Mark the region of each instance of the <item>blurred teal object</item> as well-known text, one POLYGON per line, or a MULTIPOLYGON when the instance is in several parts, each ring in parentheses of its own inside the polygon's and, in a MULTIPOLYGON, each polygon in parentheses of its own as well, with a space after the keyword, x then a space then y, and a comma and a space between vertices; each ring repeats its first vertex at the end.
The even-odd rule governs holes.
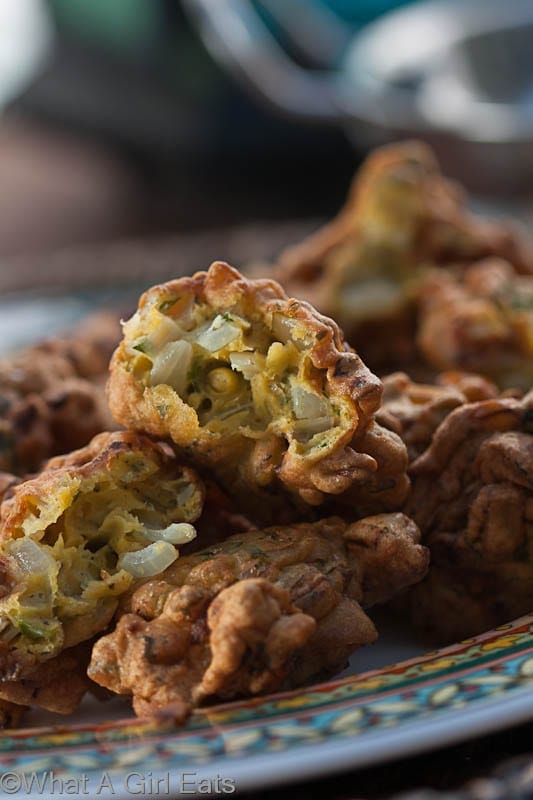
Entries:
MULTIPOLYGON (((82 0, 49 0, 55 16, 61 28, 74 32, 81 38, 121 51, 140 49, 152 40, 158 29, 160 15, 164 2, 159 0, 82 0)), ((341 19, 357 28, 392 10, 408 4, 415 0, 307 0, 309 5, 328 8, 341 19)), ((262 10, 260 1, 257 9, 262 10)))
POLYGON ((346 21, 353 23, 358 26, 370 22, 383 14, 406 5, 407 5, 415 0, 323 0, 324 4, 346 21))
POLYGON ((390 10, 375 19, 357 30, 338 16, 337 11, 383 10, 384 3, 328 1, 328 5, 318 0, 260 0, 262 4, 296 44, 298 53, 273 34, 248 0, 182 0, 207 47, 215 59, 274 110, 286 116, 311 123, 342 126, 358 147, 409 136, 423 137, 436 148, 448 170, 468 183, 468 174, 484 178, 488 173, 499 187, 521 180, 525 187, 533 175, 533 48, 533 0, 418 0, 390 10))
POLYGON ((89 42, 94 41, 111 49, 131 51, 141 49, 154 37, 158 29, 158 3, 151 0, 92 0, 50 0, 50 4, 60 29, 76 33, 79 38, 89 42))
MULTIPOLYGON (((213 140, 227 148, 246 129, 244 92, 238 96, 239 89, 247 89, 266 122, 276 118, 272 111, 295 129, 304 122, 308 130, 343 129, 359 151, 394 138, 421 136, 435 146, 447 170, 468 183, 469 174, 485 179, 489 174, 497 187, 533 180, 533 0, 288 0, 47 0, 54 11, 59 30, 74 32, 75 44, 89 42, 132 67, 137 63, 139 77, 152 66, 158 70, 158 84, 168 83, 170 99, 157 121, 151 96, 137 116, 158 135, 174 106, 181 125, 168 138, 171 147, 189 130, 195 141, 213 140)), ((111 96, 106 111, 109 115, 118 105, 111 96)), ((137 107, 135 97, 131 97, 128 112, 137 107)))

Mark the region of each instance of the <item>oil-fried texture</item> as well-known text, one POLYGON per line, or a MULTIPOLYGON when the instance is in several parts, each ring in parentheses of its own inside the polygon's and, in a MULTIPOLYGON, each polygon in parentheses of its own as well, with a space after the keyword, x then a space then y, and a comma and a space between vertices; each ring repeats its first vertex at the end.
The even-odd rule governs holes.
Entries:
POLYGON ((462 274, 436 273, 425 281, 421 290, 418 338, 419 347, 428 361, 438 369, 465 369, 483 374, 493 379, 501 386, 528 390, 533 382, 533 276, 518 276, 509 264, 498 259, 490 259, 472 266, 462 274))
POLYGON ((20 724, 27 710, 26 706, 13 703, 8 701, 0 700, 0 729, 10 729, 17 728, 20 724))
POLYGON ((436 431, 431 444, 412 466, 413 490, 406 509, 419 525, 425 543, 431 549, 431 567, 428 577, 408 594, 412 615, 416 622, 437 640, 451 640, 480 632, 531 610, 533 606, 533 393, 523 399, 501 398, 464 405, 452 411, 436 431))
POLYGON ((465 264, 490 255, 497 255, 508 259, 518 273, 533 273, 533 259, 517 234, 504 225, 478 219, 466 211, 463 194, 457 186, 443 178, 431 150, 421 142, 410 141, 377 149, 371 154, 356 176, 346 203, 334 220, 306 240, 282 253, 274 276, 294 296, 309 300, 321 311, 333 317, 344 330, 348 340, 357 342, 361 355, 374 370, 394 360, 399 366, 414 356, 415 321, 413 312, 418 282, 428 265, 465 264))
POLYGON ((427 550, 419 545, 419 533, 413 522, 400 513, 377 516, 348 525, 337 518, 287 527, 276 527, 234 536, 220 544, 175 562, 161 577, 138 588, 122 604, 122 613, 114 632, 100 639, 94 647, 89 674, 94 681, 119 694, 132 695, 137 714, 149 714, 167 706, 183 718, 194 705, 208 700, 227 699, 298 685, 316 674, 340 670, 353 650, 376 639, 376 630, 361 606, 382 602, 424 576, 428 562, 427 550))
POLYGON ((384 426, 398 433, 407 447, 410 462, 414 461, 430 444, 434 433, 440 424, 455 408, 469 402, 494 398, 499 394, 497 387, 487 380, 474 374, 455 372, 442 373, 436 377, 434 384, 425 384, 413 382, 405 373, 397 372, 383 378, 383 392, 382 405, 375 418, 384 426))
POLYGON ((90 316, 68 335, 50 338, 11 356, 0 359, 0 387, 1 391, 12 390, 17 394, 24 396, 35 393, 39 394, 68 378, 94 378, 106 374, 109 360, 120 338, 120 325, 116 313, 108 312, 90 316))
POLYGON ((53 455, 83 446, 96 434, 116 427, 107 406, 104 390, 104 381, 107 374, 109 359, 120 337, 120 329, 117 314, 101 313, 90 317, 68 336, 50 339, 11 356, 0 359, 0 469, 22 475, 37 471, 44 460, 53 455))
MULTIPOLYGON (((381 463, 366 449, 366 435, 376 438, 380 432, 373 419, 380 402, 381 384, 356 354, 347 347, 336 324, 316 312, 309 304, 289 299, 278 284, 269 280, 247 280, 225 263, 215 262, 208 271, 151 288, 141 299, 138 312, 124 325, 124 338, 112 361, 108 395, 113 414, 126 427, 170 438, 196 462, 211 467, 219 481, 238 497, 244 511, 279 521, 289 493, 296 503, 318 505, 331 494, 371 492, 375 510, 394 508, 379 492, 381 463)), ((394 477, 401 503, 407 491, 405 462, 391 454, 403 448, 402 442, 383 433, 381 447, 389 467, 393 460, 399 471, 394 477)), ((392 476, 388 472, 386 484, 389 493, 392 476)))
POLYGON ((66 648, 88 639, 106 627, 115 612, 119 597, 140 577, 161 573, 178 555, 175 543, 189 540, 195 534, 192 524, 201 514, 204 489, 195 472, 179 463, 170 449, 135 433, 101 433, 87 447, 66 456, 53 458, 38 476, 11 488, 1 507, 0 564, 2 595, 0 599, 0 680, 18 681, 66 648))
POLYGON ((160 709, 172 708, 176 721, 184 720, 190 710, 191 704, 212 696, 227 699, 276 689, 285 678, 297 651, 306 644, 316 627, 313 618, 298 611, 292 604, 288 592, 275 586, 267 580, 250 578, 236 583, 222 590, 213 600, 205 590, 187 585, 173 591, 162 612, 156 620, 147 621, 134 614, 127 614, 120 619, 114 633, 99 640, 95 646, 89 675, 118 694, 133 694, 135 711, 139 715, 148 715, 160 709))
POLYGON ((104 430, 113 430, 116 426, 107 406, 103 381, 96 383, 77 378, 68 378, 40 394, 33 394, 20 398, 13 397, 10 401, 3 397, 5 411, 0 420, 0 468, 20 474, 35 472, 42 466, 44 460, 57 453, 62 453, 84 446, 93 437, 104 430))
POLYGON ((21 680, 0 682, 0 703, 7 702, 14 703, 19 706, 38 707, 52 712, 66 715, 75 711, 86 693, 94 686, 87 676, 86 672, 91 653, 90 644, 84 643, 68 650, 40 665, 21 680))

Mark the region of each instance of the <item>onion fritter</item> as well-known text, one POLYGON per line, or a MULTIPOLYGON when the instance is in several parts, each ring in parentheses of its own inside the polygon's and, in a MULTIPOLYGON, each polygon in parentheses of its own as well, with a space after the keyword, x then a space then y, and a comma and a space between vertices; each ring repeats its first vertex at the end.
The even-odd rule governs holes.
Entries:
POLYGON ((17 728, 27 710, 25 706, 10 702, 6 700, 0 700, 0 729, 17 728))
POLYGON ((518 235, 505 225, 481 220, 466 211, 464 196, 456 185, 443 178, 431 150, 420 142, 410 141, 381 148, 371 154, 356 176, 346 203, 334 220, 303 242, 287 249, 279 258, 274 277, 294 296, 308 300, 322 312, 334 318, 344 331, 349 342, 357 342, 359 353, 372 369, 387 367, 404 368, 415 356, 415 308, 419 282, 428 266, 443 266, 457 263, 467 264, 488 256, 497 255, 507 259, 518 273, 533 274, 533 259, 518 235))
POLYGON ((115 693, 132 696, 135 712, 146 715, 169 706, 182 719, 193 705, 214 699, 229 699, 297 685, 322 672, 342 669, 351 651, 377 638, 375 628, 360 606, 381 602, 420 579, 427 571, 428 553, 419 543, 419 532, 413 522, 402 514, 389 514, 366 519, 349 525, 336 518, 286 527, 276 527, 230 537, 225 542, 177 561, 158 579, 146 583, 121 602, 123 613, 114 632, 100 639, 94 647, 88 676, 115 693))
POLYGON ((375 511, 398 508, 407 493, 406 452, 400 439, 373 422, 381 397, 381 382, 367 369, 357 354, 347 347, 336 324, 305 303, 289 299, 278 284, 269 280, 247 280, 226 264, 217 261, 205 272, 154 287, 142 296, 137 313, 124 325, 124 338, 112 360, 109 393, 110 407, 116 419, 126 427, 161 437, 168 436, 196 462, 211 467, 220 483, 238 497, 244 511, 263 519, 276 519, 281 504, 287 506, 287 495, 312 506, 322 503, 327 496, 346 494, 345 503, 366 508, 367 499, 375 511))
POLYGON ((22 396, 36 393, 40 394, 47 389, 54 388, 62 381, 68 378, 94 378, 106 374, 109 360, 120 338, 120 327, 117 313, 104 312, 90 316, 69 334, 50 338, 12 355, 0 359, 0 392, 10 390, 22 396))
POLYGON ((64 651, 36 667, 23 678, 17 681, 0 681, 0 703, 8 702, 16 704, 20 707, 28 706, 43 708, 54 713, 70 714, 78 708, 84 696, 94 685, 87 676, 86 672, 90 660, 91 650, 90 644, 84 643, 64 651))
POLYGON ((493 379, 502 387, 529 389, 533 383, 533 276, 519 276, 506 261, 491 259, 472 266, 462 274, 436 273, 423 283, 420 299, 420 322, 417 336, 420 349, 430 364, 439 369, 465 369, 481 373, 493 379))
POLYGON ((52 459, 39 476, 15 486, 1 508, 0 568, 2 575, 2 595, 0 599, 0 680, 17 681, 28 675, 42 662, 105 629, 116 609, 119 597, 139 578, 161 572, 177 557, 176 543, 190 540, 196 534, 191 524, 201 514, 204 488, 193 469, 180 465, 169 448, 130 432, 99 434, 86 448, 66 456, 52 459))
POLYGON ((412 465, 413 489, 406 508, 421 529, 423 541, 431 550, 431 567, 427 578, 407 594, 413 619, 435 639, 450 641, 484 631, 533 609, 533 393, 522 400, 506 397, 462 405, 451 412, 438 428, 429 447, 412 465))
POLYGON ((454 372, 443 373, 437 376, 433 385, 413 382, 405 373, 397 372, 383 378, 383 394, 382 405, 375 418, 384 426, 399 434, 407 447, 410 462, 415 460, 429 445, 435 432, 440 424, 452 410, 465 403, 494 398, 499 394, 496 386, 480 376, 468 373, 454 372))
POLYGON ((24 475, 38 470, 44 460, 56 454, 84 446, 96 433, 116 428, 108 409, 103 387, 110 357, 120 337, 120 328, 117 314, 102 313, 91 316, 69 335, 48 339, 11 356, 0 359, 0 469, 24 475))

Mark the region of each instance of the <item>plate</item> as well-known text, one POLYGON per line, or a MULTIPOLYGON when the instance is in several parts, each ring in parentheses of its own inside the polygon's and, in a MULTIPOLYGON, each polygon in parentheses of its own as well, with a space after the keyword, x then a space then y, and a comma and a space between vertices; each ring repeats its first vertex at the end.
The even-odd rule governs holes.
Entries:
MULTIPOLYGON (((225 794, 237 790, 258 789, 382 762, 484 734, 532 718, 533 712, 533 614, 468 641, 394 664, 294 691, 211 707, 195 712, 186 726, 177 728, 169 721, 123 717, 125 706, 99 706, 105 721, 71 723, 5 732, 0 742, 0 799, 17 795, 32 798, 50 795, 64 797, 74 794, 123 799, 136 795, 225 794)), ((374 658, 385 659, 391 642, 386 638, 372 649, 374 658)), ((360 670, 359 657, 356 653, 350 669, 360 670)), ((94 713, 92 706, 86 705, 82 714, 94 713)))
MULTIPOLYGON (((235 790, 253 790, 384 762, 518 724, 533 717, 533 614, 465 642, 429 653, 411 634, 378 619, 379 642, 354 654, 347 672, 335 679, 291 692, 211 707, 195 712, 185 727, 176 727, 171 720, 135 719, 126 703, 119 699, 103 704, 87 700, 76 715, 64 718, 32 711, 23 729, 4 732, 0 740, 0 797, 87 796, 122 800, 136 796, 177 796, 188 794, 230 794, 235 790)), ((198 259, 191 239, 190 251, 173 241, 157 251, 167 253, 148 274, 150 248, 144 248, 142 258, 131 244, 62 256, 46 266, 38 259, 39 276, 46 275, 46 287, 30 290, 32 263, 19 263, 17 275, 25 291, 15 291, 12 268, 0 275, 0 337, 6 350, 58 330, 97 306, 133 303, 139 289, 175 274, 207 265, 210 259, 198 259), (82 287, 78 271, 74 285, 66 286, 75 264, 92 265, 88 284, 82 287), (176 269, 176 252, 182 254, 180 269, 176 269)), ((236 236, 209 240, 214 248, 236 249, 236 236)))

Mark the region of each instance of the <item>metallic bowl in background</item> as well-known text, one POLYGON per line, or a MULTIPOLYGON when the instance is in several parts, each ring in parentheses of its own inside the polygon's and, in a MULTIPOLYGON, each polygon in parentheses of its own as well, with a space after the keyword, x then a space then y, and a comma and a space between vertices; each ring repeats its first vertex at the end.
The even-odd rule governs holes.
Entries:
MULTIPOLYGON (((435 148, 446 170, 474 188, 510 191, 526 188, 533 178, 533 1, 525 0, 427 0, 390 13, 360 31, 351 39, 339 69, 308 70, 293 62, 247 0, 186 0, 185 4, 211 54, 263 100, 282 113, 316 124, 341 125, 356 145, 370 146, 399 137, 418 136, 428 140, 435 148)), ((294 0, 301 16, 309 9, 309 23, 301 26, 301 50, 312 51, 315 36, 317 53, 344 43, 346 31, 337 25, 333 29, 331 17, 310 0, 294 0)), ((276 13, 277 0, 264 0, 264 4, 276 13)), ((299 34, 295 24, 289 32, 293 39, 299 34)))

